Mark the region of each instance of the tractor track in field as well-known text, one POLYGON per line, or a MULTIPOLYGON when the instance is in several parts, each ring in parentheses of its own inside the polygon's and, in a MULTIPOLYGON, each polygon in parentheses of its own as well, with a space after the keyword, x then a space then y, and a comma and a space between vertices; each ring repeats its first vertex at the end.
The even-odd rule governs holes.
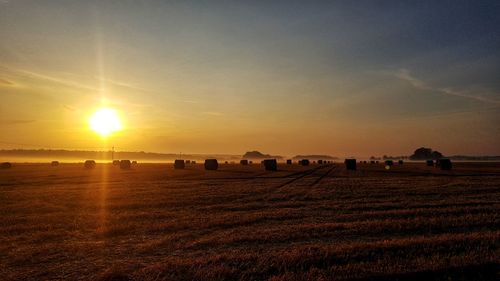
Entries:
MULTIPOLYGON (((299 175, 296 177, 292 178, 292 179, 273 188, 274 189, 280 189, 297 181, 302 179, 307 176, 310 175, 319 170, 329 167, 329 165, 323 165, 325 166, 320 166, 304 171, 296 173, 293 174, 288 176, 299 175)), ((332 167, 325 175, 319 177, 321 178, 318 179, 321 179, 333 169, 335 167, 332 167)), ((317 180, 316 180, 316 181, 320 182, 317 180)))
POLYGON ((310 185, 311 187, 315 186, 320 183, 320 181, 330 174, 335 168, 334 164, 327 172, 322 175, 317 179, 310 185))

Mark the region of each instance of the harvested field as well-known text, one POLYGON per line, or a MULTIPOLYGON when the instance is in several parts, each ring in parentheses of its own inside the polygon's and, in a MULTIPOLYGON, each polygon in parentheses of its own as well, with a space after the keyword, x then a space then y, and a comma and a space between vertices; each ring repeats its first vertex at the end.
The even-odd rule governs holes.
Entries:
POLYGON ((367 280, 494 280, 499 277, 500 217, 500 163, 453 163, 453 170, 445 171, 419 163, 408 163, 386 170, 383 164, 358 164, 357 171, 347 171, 343 163, 305 166, 280 164, 276 172, 266 172, 261 165, 222 164, 217 171, 205 171, 203 164, 190 165, 179 171, 170 164, 138 164, 127 170, 108 164, 97 164, 95 169, 84 169, 82 164, 14 164, 11 169, 0 170, 0 273, 3 280, 367 280))

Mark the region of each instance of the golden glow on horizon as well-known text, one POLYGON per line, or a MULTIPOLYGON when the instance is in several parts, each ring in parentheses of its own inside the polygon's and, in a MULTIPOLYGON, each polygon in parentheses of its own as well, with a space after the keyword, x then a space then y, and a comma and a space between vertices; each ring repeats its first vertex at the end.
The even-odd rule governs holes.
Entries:
POLYGON ((100 108, 92 114, 89 120, 89 124, 91 129, 98 134, 103 137, 109 136, 111 134, 122 129, 122 124, 116 110, 109 108, 100 108))

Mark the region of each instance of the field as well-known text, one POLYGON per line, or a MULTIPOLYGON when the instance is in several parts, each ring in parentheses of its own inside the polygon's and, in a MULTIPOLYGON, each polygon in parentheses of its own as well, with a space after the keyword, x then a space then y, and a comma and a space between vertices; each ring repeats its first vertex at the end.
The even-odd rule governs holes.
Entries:
POLYGON ((174 170, 172 164, 138 164, 128 171, 109 164, 98 164, 94 170, 84 170, 82 164, 62 164, 54 168, 48 164, 14 164, 13 168, 0 170, 0 280, 309 280, 498 280, 500 268, 500 163, 454 163, 453 171, 444 171, 418 163, 406 163, 385 171, 383 165, 358 164, 358 171, 346 171, 343 164, 301 166, 280 164, 278 172, 267 172, 259 165, 221 164, 219 171, 204 171, 203 165, 188 165, 185 170, 174 170))

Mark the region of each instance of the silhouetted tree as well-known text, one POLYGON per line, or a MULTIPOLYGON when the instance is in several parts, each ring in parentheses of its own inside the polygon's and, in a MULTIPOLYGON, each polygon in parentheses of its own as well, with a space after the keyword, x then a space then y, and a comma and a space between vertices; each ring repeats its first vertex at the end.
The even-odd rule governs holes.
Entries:
POLYGON ((410 156, 410 159, 413 160, 419 160, 434 159, 438 159, 443 157, 443 156, 440 152, 436 151, 432 151, 432 149, 430 148, 421 147, 421 148, 416 149, 413 155, 410 156))

